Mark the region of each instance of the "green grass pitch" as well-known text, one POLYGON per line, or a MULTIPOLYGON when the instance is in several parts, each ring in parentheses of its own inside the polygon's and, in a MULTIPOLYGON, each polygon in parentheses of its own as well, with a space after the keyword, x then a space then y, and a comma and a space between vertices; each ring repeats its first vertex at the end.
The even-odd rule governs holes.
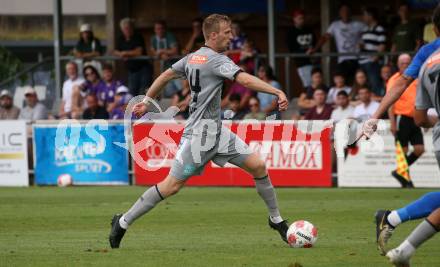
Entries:
MULTIPOLYGON (((303 218, 318 226, 319 237, 316 247, 308 249, 292 249, 283 243, 276 232, 268 228, 265 207, 253 188, 185 188, 177 195, 163 202, 150 213, 139 220, 130 228, 118 250, 110 250, 107 239, 112 215, 127 209, 145 189, 141 187, 76 187, 66 188, 44 187, 25 188, 0 188, 0 266, 175 266, 324 266, 389 266, 385 258, 380 256, 375 246, 373 216, 375 209, 400 207, 424 194, 429 190, 361 189, 333 189, 283 188, 277 189, 282 215, 292 221, 303 218)), ((436 266, 440 264, 439 236, 435 236, 418 250, 413 260, 414 266, 436 266)), ((416 225, 418 221, 405 224, 398 228, 391 241, 392 246, 399 244, 416 225)))

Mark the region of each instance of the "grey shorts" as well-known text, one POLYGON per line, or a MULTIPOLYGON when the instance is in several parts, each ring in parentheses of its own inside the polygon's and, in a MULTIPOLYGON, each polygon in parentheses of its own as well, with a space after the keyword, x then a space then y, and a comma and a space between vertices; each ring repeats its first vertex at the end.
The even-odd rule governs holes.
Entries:
POLYGON ((174 160, 169 175, 170 175, 180 180, 186 180, 192 176, 201 174, 203 171, 206 164, 211 160, 216 164, 220 166, 224 166, 228 162, 237 166, 241 167, 243 163, 252 152, 246 143, 227 128, 222 126, 220 134, 212 137, 201 137, 192 135, 190 136, 182 137, 174 160))

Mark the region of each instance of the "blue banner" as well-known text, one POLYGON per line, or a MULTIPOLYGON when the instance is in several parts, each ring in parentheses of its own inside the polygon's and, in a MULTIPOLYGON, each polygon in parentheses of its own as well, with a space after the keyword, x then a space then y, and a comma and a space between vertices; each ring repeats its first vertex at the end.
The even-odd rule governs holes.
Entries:
POLYGON ((35 183, 39 185, 48 185, 57 184, 57 180, 60 175, 69 174, 72 178, 74 184, 129 184, 128 171, 128 151, 114 143, 125 143, 124 128, 123 124, 93 124, 81 125, 77 123, 70 124, 48 125, 33 125, 34 144, 34 148, 35 183))

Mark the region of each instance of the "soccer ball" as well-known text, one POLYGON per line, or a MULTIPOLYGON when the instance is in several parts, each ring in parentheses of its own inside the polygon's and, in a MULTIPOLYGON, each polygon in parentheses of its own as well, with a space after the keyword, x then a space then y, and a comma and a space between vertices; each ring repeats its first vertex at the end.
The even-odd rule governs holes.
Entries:
POLYGON ((73 181, 71 175, 67 174, 62 174, 58 177, 57 181, 57 185, 60 187, 66 187, 72 185, 73 181))
POLYGON ((318 237, 317 228, 311 223, 302 219, 291 224, 287 232, 287 237, 288 243, 290 247, 299 248, 309 248, 313 246, 316 241, 318 237))

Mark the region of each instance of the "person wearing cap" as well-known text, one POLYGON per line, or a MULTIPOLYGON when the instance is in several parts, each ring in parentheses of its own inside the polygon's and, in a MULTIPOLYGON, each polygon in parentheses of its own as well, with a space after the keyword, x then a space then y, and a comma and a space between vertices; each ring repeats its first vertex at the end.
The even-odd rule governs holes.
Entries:
MULTIPOLYGON (((315 46, 316 42, 316 38, 315 34, 311 28, 305 25, 305 15, 304 11, 298 9, 293 12, 293 26, 288 28, 286 39, 288 49, 290 53, 299 53, 304 54, 315 46)), ((311 86, 311 74, 313 66, 311 60, 307 57, 303 58, 295 58, 295 66, 296 64, 298 74, 301 79, 304 88, 311 86)))
POLYGON ((103 49, 101 45, 100 40, 94 36, 92 28, 93 27, 89 24, 82 24, 80 28, 80 34, 79 39, 74 49, 74 56, 78 58, 89 58, 102 55, 103 49))
POLYGON ((132 95, 144 94, 146 89, 151 85, 153 76, 153 69, 148 60, 133 60, 132 58, 146 55, 146 45, 143 37, 139 32, 135 32, 133 22, 130 18, 125 18, 120 21, 120 27, 122 34, 117 40, 115 49, 113 53, 116 56, 120 57, 125 61, 128 72, 128 86, 132 95))
POLYGON ((62 100, 58 114, 58 118, 64 119, 71 118, 72 104, 72 95, 74 87, 80 85, 84 83, 84 79, 78 76, 78 64, 73 61, 67 63, 65 68, 68 79, 63 83, 62 94, 62 100))
MULTIPOLYGON (((115 98, 115 100, 118 99, 115 102, 117 106, 110 112, 110 119, 124 119, 125 111, 128 104, 132 98, 132 95, 128 93, 124 93, 126 94, 120 94, 119 97, 115 98)), ((130 118, 132 117, 131 115, 130 118)))
POLYGON ((114 98, 114 101, 107 106, 107 111, 110 113, 116 108, 118 107, 120 101, 123 96, 128 95, 132 98, 133 97, 129 92, 129 88, 123 85, 120 85, 116 90, 114 98))
POLYGON ((19 117, 20 109, 14 106, 13 104, 13 100, 12 96, 8 90, 2 90, 0 93, 0 120, 14 120, 18 118, 19 117))
POLYGON ((48 119, 48 113, 47 109, 43 104, 38 101, 38 99, 36 91, 32 87, 28 87, 25 91, 25 99, 26 105, 21 111, 19 117, 19 119, 26 120, 31 120, 31 121, 48 119))

